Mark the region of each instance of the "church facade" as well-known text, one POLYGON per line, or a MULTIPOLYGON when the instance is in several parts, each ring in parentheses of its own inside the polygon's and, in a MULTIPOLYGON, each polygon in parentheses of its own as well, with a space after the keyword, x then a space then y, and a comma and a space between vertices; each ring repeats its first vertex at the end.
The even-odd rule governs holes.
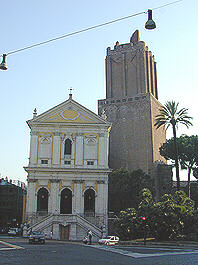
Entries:
POLYGON ((32 120, 26 121, 31 131, 29 164, 25 169, 28 174, 28 184, 26 214, 27 229, 38 230, 44 231, 48 236, 52 234, 54 239, 81 240, 89 228, 92 232, 95 240, 100 237, 102 233, 106 233, 107 228, 108 178, 110 171, 108 164, 108 152, 109 130, 111 124, 99 116, 88 110, 72 99, 71 93, 68 100, 38 116, 35 109, 32 120))

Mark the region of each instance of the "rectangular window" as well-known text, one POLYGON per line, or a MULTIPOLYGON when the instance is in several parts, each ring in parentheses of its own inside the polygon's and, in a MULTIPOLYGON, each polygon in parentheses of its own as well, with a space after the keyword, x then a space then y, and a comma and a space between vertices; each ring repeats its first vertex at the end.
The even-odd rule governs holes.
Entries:
POLYGON ((71 161, 66 161, 68 160, 64 161, 64 164, 69 165, 71 164, 71 161))
POLYGON ((48 164, 48 160, 41 160, 41 164, 48 164))
POLYGON ((94 161, 87 161, 87 165, 94 165, 94 161))

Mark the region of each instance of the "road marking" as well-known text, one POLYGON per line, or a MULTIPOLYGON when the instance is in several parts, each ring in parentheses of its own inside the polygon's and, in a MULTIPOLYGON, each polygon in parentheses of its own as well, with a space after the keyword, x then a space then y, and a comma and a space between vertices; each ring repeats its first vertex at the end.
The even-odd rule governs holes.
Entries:
POLYGON ((0 248, 0 251, 5 250, 13 250, 13 248, 0 248))
MULTIPOLYGON (((0 241, 0 245, 1 244, 5 245, 11 248, 7 248, 7 251, 9 249, 23 249, 25 248, 15 245, 2 241, 0 241)), ((5 250, 6 248, 0 248, 0 250, 5 250)))
POLYGON ((177 255, 194 254, 198 254, 198 250, 192 251, 169 252, 159 253, 146 254, 140 253, 135 253, 133 252, 120 249, 117 249, 105 246, 100 246, 88 245, 91 247, 115 253, 134 258, 138 258, 153 257, 162 256, 173 255, 177 255))

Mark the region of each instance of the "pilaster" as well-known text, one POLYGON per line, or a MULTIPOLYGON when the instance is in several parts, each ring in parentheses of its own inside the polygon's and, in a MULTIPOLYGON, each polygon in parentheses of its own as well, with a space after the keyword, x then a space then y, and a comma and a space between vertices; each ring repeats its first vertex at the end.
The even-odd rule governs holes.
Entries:
POLYGON ((50 202, 49 209, 50 213, 57 214, 57 213, 59 210, 60 206, 58 205, 59 197, 58 199, 59 195, 58 197, 59 191, 59 180, 55 179, 50 179, 49 182, 51 183, 50 186, 50 202))
POLYGON ((33 131, 31 131, 30 136, 31 134, 30 141, 30 151, 29 164, 32 165, 36 164, 37 154, 36 156, 37 152, 37 141, 38 133, 33 131))
POLYGON ((79 214, 84 212, 84 206, 82 202, 82 196, 83 198, 82 194, 83 180, 73 180, 74 186, 74 190, 73 205, 72 204, 73 208, 72 211, 74 214, 75 212, 79 214))
POLYGON ((76 165, 83 165, 83 133, 79 133, 76 137, 76 165))
POLYGON ((59 156, 60 152, 60 133, 56 132, 54 134, 53 150, 53 163, 54 165, 58 165, 60 160, 60 154, 59 156))

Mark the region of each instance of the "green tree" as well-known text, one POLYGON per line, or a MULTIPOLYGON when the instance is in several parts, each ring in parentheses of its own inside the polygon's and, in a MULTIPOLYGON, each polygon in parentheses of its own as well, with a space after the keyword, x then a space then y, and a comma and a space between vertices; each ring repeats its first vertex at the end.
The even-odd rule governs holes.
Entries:
POLYGON ((172 239, 183 238, 185 234, 190 234, 192 230, 188 226, 190 218, 193 218, 194 214, 194 202, 188 197, 186 195, 183 191, 177 191, 173 194, 167 194, 163 195, 159 202, 155 203, 152 198, 151 193, 147 189, 143 189, 142 192, 141 200, 138 207, 137 216, 142 216, 143 215, 147 217, 147 222, 150 232, 150 236, 153 236, 161 240, 167 240, 172 239))
POLYGON ((194 208, 194 204, 192 200, 190 200, 183 191, 178 191, 173 194, 174 195, 169 194, 165 194, 161 199, 156 205, 158 209, 158 215, 154 217, 154 221, 156 234, 159 239, 173 239, 182 238, 184 233, 184 229, 187 225, 186 219, 187 217, 191 217, 193 214, 194 208))
MULTIPOLYGON (((196 168, 198 160, 198 136, 193 136, 195 135, 190 136, 184 135, 178 138, 177 138, 178 158, 180 164, 182 169, 187 169, 188 171, 188 180, 187 191, 189 198, 190 196, 190 183, 191 175, 192 171, 196 168)), ((174 155, 174 138, 172 138, 168 140, 160 147, 160 154, 166 158, 168 160, 169 160, 173 161, 175 156, 174 155)))
POLYGON ((172 126, 174 142, 174 158, 176 170, 177 188, 178 191, 180 188, 179 168, 178 157, 176 130, 177 129, 179 124, 184 124, 188 129, 190 125, 192 125, 191 121, 192 117, 188 116, 188 109, 184 108, 178 110, 178 105, 180 104, 173 101, 167 101, 164 106, 160 109, 160 113, 156 116, 155 123, 154 125, 158 128, 159 128, 164 125, 167 130, 169 126, 172 126))
POLYGON ((142 170, 138 170, 131 172, 131 173, 126 170, 121 168, 121 169, 113 171, 110 175, 109 178, 109 210, 114 212, 117 213, 128 208, 137 208, 139 197, 139 193, 141 189, 146 187, 152 190, 153 190, 153 181, 149 175, 145 174, 142 170))
POLYGON ((138 220, 137 211, 133 208, 128 208, 125 210, 120 212, 117 217, 114 221, 114 228, 115 234, 116 234, 121 238, 119 239, 128 240, 134 239, 138 237, 138 231, 139 233, 138 226, 138 220))
MULTIPOLYGON (((174 144, 174 140, 172 137, 171 139, 167 139, 165 143, 163 143, 163 144, 160 148, 160 155, 162 155, 165 159, 170 161, 172 163, 172 167, 174 165, 175 167, 175 160, 174 162, 175 158, 175 153, 174 144)), ((177 144, 178 155, 179 157, 179 152, 180 150, 179 151, 178 141, 178 137, 177 140, 177 144)))
POLYGON ((191 174, 193 170, 198 164, 198 136, 196 135, 189 136, 185 135, 186 136, 181 136, 179 139, 180 153, 179 158, 182 170, 183 169, 187 169, 188 171, 188 183, 187 187, 188 191, 188 195, 190 198, 190 194, 191 186, 190 188, 191 182, 191 174))
POLYGON ((152 194, 150 190, 146 188, 145 188, 141 190, 140 193, 139 199, 138 212, 140 216, 149 216, 150 214, 151 208, 154 207, 154 203, 152 194))
MULTIPOLYGON (((195 205, 195 209, 196 208, 198 207, 198 183, 197 181, 193 181, 191 184, 191 188, 190 186, 191 191, 190 198, 194 201, 195 205)), ((187 193, 187 190, 186 191, 187 193)))
POLYGON ((129 208, 119 213, 115 221, 116 232, 121 239, 126 240, 137 238, 141 238, 143 235, 143 228, 145 224, 141 217, 146 216, 146 223, 147 231, 150 235, 155 237, 160 240, 181 239, 193 239, 193 240, 198 238, 198 210, 195 210, 194 206, 194 202, 182 191, 177 191, 173 194, 167 194, 163 195, 159 202, 154 202, 151 192, 147 189, 143 189, 140 193, 139 197, 140 201, 137 209, 129 208))
POLYGON ((186 215, 184 219, 184 225, 183 229, 184 239, 188 240, 197 241, 198 239, 198 209, 194 209, 192 215, 186 215))
POLYGON ((113 211, 113 212, 117 213, 129 207, 129 199, 128 201, 129 194, 128 196, 129 190, 128 180, 129 178, 129 172, 126 170, 121 168, 121 169, 113 171, 109 176, 109 186, 108 184, 109 190, 108 196, 109 200, 109 211, 113 211))

